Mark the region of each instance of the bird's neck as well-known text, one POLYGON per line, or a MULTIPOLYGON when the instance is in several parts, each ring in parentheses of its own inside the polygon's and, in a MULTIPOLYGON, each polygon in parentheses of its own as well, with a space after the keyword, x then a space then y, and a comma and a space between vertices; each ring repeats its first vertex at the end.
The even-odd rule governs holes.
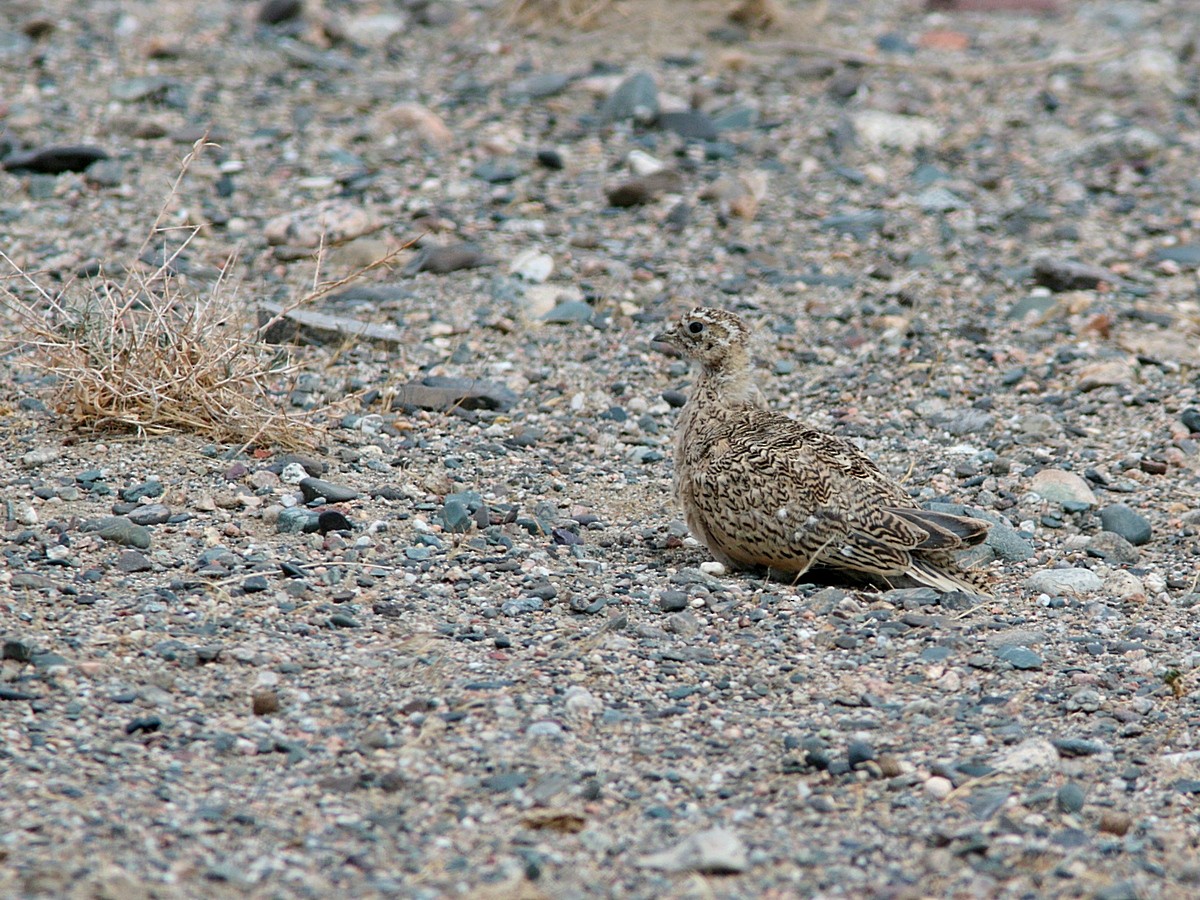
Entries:
POLYGON ((704 403, 717 403, 728 406, 739 405, 745 403, 755 403, 758 393, 748 361, 742 358, 728 360, 720 367, 703 367, 693 393, 694 398, 704 403))

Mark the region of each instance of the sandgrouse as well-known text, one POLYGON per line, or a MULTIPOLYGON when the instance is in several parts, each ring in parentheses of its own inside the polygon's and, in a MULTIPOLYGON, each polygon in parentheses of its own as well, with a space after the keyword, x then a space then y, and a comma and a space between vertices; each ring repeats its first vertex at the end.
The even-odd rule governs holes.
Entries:
POLYGON ((917 584, 945 591, 987 592, 985 575, 960 568, 953 552, 984 541, 989 525, 983 520, 923 510, 863 452, 844 439, 818 431, 763 406, 753 374, 748 347, 750 331, 741 318, 723 310, 698 306, 653 340, 673 346, 699 367, 698 375, 678 423, 674 446, 674 489, 690 530, 726 567, 762 567, 796 578, 814 567, 859 580, 891 586, 917 584))

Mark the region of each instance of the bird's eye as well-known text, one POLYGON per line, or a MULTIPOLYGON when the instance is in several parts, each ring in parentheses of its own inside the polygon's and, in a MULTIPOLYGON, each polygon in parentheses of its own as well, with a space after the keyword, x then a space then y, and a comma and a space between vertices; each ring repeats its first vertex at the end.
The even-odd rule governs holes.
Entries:
POLYGON ((704 329, 703 323, 698 321, 693 321, 688 324, 687 328, 690 334, 697 335, 701 333, 704 329))

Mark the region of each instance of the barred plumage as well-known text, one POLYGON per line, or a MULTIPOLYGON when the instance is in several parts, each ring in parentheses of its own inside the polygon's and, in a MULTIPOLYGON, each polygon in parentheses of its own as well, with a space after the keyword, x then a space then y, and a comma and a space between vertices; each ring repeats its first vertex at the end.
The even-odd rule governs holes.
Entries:
POLYGON ((700 369, 676 429, 674 489, 690 530, 722 563, 732 567, 765 567, 797 577, 816 566, 886 585, 914 583, 945 591, 987 592, 985 575, 960 568, 953 552, 984 541, 990 524, 978 519, 923 510, 853 444, 766 409, 755 385, 748 349, 750 331, 737 315, 718 309, 697 307, 653 340, 672 345, 700 369))

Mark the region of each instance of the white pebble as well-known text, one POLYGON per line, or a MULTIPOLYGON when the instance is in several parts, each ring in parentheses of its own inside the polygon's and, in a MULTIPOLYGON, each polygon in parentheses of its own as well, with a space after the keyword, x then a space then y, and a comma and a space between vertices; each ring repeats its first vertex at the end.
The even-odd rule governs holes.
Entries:
POLYGON ((702 563, 699 567, 701 572, 708 575, 716 577, 720 577, 726 574, 726 568, 722 563, 715 561, 709 561, 702 563))
POLYGON ((944 800, 952 792, 953 786, 950 780, 941 776, 932 776, 924 782, 925 791, 937 800, 944 800))

